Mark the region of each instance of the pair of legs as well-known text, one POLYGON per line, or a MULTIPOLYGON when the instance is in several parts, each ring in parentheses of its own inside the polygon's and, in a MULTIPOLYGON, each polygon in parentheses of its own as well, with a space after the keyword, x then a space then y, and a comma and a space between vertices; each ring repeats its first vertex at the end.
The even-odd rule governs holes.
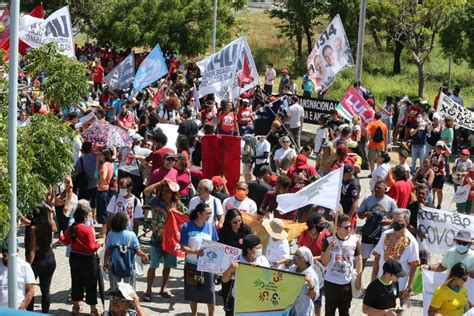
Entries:
POLYGON ((368 153, 369 164, 370 170, 370 174, 372 174, 375 168, 375 164, 378 153, 383 151, 383 149, 373 149, 369 148, 368 153))
POLYGON ((98 269, 95 255, 85 255, 72 252, 70 255, 69 261, 71 270, 71 282, 72 286, 71 293, 71 299, 73 302, 73 313, 76 314, 80 312, 80 302, 83 300, 84 290, 85 287, 86 296, 85 301, 91 307, 91 314, 99 316, 98 311, 96 307, 97 303, 97 285, 98 269))
POLYGON ((352 296, 351 284, 349 283, 344 285, 340 285, 326 281, 324 282, 325 296, 326 299, 325 304, 325 316, 335 316, 338 309, 340 316, 349 316, 349 310, 351 306, 352 296))
POLYGON ((177 259, 174 255, 166 254, 159 248, 160 245, 158 241, 151 239, 150 256, 150 266, 147 273, 147 287, 144 298, 145 301, 151 301, 152 288, 156 273, 156 269, 159 267, 160 261, 163 261, 162 281, 161 288, 159 294, 164 297, 168 298, 172 297, 167 285, 169 279, 171 268, 177 268, 177 259))
MULTIPOLYGON (((39 282, 41 293, 41 301, 42 313, 48 314, 50 306, 50 291, 51 283, 54 272, 56 268, 56 263, 54 253, 52 249, 45 254, 42 253, 38 250, 36 251, 35 258, 31 266, 34 273, 35 278, 39 277, 39 282)), ((28 307, 28 311, 33 311, 34 307, 34 296, 28 307)))
POLYGON ((436 175, 433 182, 432 187, 433 193, 434 191, 433 200, 433 205, 439 209, 441 206, 443 199, 443 187, 446 177, 447 176, 441 175, 436 175))
MULTIPOLYGON (((192 316, 196 316, 198 315, 197 310, 197 302, 190 302, 190 303, 191 308, 192 316)), ((208 310, 208 314, 209 316, 213 316, 214 315, 215 305, 213 304, 207 304, 208 310)))

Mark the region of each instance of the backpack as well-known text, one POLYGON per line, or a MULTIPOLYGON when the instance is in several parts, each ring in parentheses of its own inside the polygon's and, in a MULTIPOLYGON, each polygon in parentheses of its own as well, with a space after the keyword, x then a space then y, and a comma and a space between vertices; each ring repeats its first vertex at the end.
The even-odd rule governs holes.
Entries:
POLYGON ((382 130, 380 126, 378 126, 375 131, 373 135, 372 140, 374 142, 379 143, 383 141, 384 141, 384 135, 382 130))
POLYGON ((122 245, 118 244, 112 247, 111 250, 110 263, 111 261, 111 270, 114 276, 121 278, 126 278, 131 276, 133 272, 134 266, 134 261, 135 251, 134 249, 130 249, 130 245, 132 237, 131 236, 128 242, 128 245, 122 245))

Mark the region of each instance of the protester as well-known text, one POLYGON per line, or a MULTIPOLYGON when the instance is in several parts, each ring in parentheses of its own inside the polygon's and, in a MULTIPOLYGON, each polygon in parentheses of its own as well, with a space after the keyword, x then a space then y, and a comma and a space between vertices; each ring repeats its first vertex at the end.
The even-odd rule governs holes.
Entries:
POLYGON ((410 202, 413 189, 413 185, 407 177, 405 169, 401 166, 398 165, 394 167, 393 166, 392 171, 393 177, 395 182, 390 188, 387 194, 393 199, 394 199, 397 204, 398 208, 407 208, 409 202, 410 202))
POLYGON ((249 191, 247 182, 240 181, 235 186, 235 195, 230 197, 226 199, 222 202, 222 208, 225 214, 229 209, 236 208, 243 212, 253 214, 257 214, 257 206, 255 202, 248 197, 248 193, 249 191))
POLYGON ((286 173, 290 166, 294 164, 297 155, 294 149, 290 147, 290 139, 287 135, 280 138, 281 147, 276 151, 273 157, 276 169, 277 174, 286 174, 286 173))
POLYGON ((433 205, 438 205, 436 206, 439 210, 441 208, 441 204, 443 200, 443 187, 446 180, 446 165, 448 160, 451 153, 450 149, 446 145, 442 140, 436 143, 436 147, 434 151, 430 155, 431 166, 432 166, 434 173, 434 179, 432 184, 432 188, 434 192, 433 201, 433 205))
POLYGON ((272 178, 272 171, 270 166, 262 166, 256 174, 256 179, 252 181, 248 182, 248 198, 256 202, 257 210, 259 214, 261 205, 265 196, 267 192, 273 189, 269 184, 272 178))
POLYGON ((370 167, 371 174, 374 172, 376 159, 382 151, 386 150, 387 146, 388 138, 388 130, 384 123, 381 120, 381 116, 380 112, 377 112, 374 117, 376 119, 367 125, 368 134, 369 138, 368 149, 368 156, 370 167))
POLYGON ((197 187, 197 196, 193 197, 190 202, 188 208, 188 214, 191 214, 198 204, 205 203, 211 208, 212 212, 211 216, 208 219, 209 225, 220 227, 221 229, 224 217, 224 213, 222 205, 219 199, 211 195, 211 193, 213 190, 213 184, 211 180, 207 179, 202 179, 197 187))
POLYGON ((285 263, 289 261, 290 257, 290 249, 288 241, 288 234, 285 230, 283 220, 276 218, 271 220, 265 219, 262 224, 269 236, 268 243, 266 249, 265 255, 272 267, 281 270, 285 270, 285 263))
POLYGON ((331 141, 327 141, 321 145, 322 150, 317 157, 316 162, 316 167, 318 174, 322 177, 326 175, 330 172, 334 162, 337 158, 335 152, 333 144, 331 141))
POLYGON ((269 191, 266 193, 261 205, 260 209, 261 213, 265 215, 272 212, 274 217, 284 219, 296 219, 296 210, 291 211, 286 213, 281 213, 278 209, 277 211, 278 204, 276 199, 278 195, 288 193, 292 183, 291 179, 288 177, 283 175, 278 178, 275 188, 275 190, 269 191))
POLYGON ((119 290, 111 293, 110 310, 105 311, 102 316, 119 316, 123 315, 128 316, 146 316, 145 312, 141 306, 137 295, 133 289, 124 289, 125 285, 119 286, 119 290))
POLYGON ((390 161, 391 159, 389 153, 385 151, 381 151, 377 153, 377 167, 372 173, 370 177, 371 177, 369 184, 371 191, 373 191, 375 186, 376 182, 380 180, 389 182, 387 180, 391 168, 390 165, 390 161))
POLYGON ((295 95, 290 98, 290 105, 287 112, 287 119, 289 123, 290 129, 291 135, 292 133, 294 143, 297 149, 300 147, 300 139, 301 131, 303 126, 304 114, 304 109, 299 103, 299 98, 295 95))
POLYGON ((418 225, 418 215, 421 210, 421 208, 427 204, 429 192, 429 187, 425 184, 420 184, 415 188, 416 196, 416 200, 408 205, 407 208, 410 212, 410 217, 408 229, 417 239, 418 243, 420 247, 419 255, 421 264, 427 264, 429 257, 428 253, 426 250, 424 245, 424 241, 427 237, 425 233, 420 231, 418 225))
POLYGON ((99 235, 100 238, 105 237, 107 230, 107 208, 113 194, 113 185, 114 169, 112 153, 111 149, 105 149, 97 155, 97 170, 99 174, 99 180, 97 186, 96 202, 97 210, 96 217, 97 215, 97 222, 102 225, 99 235))
POLYGON ((219 176, 215 176, 211 178, 211 179, 213 186, 212 196, 213 196, 219 199, 221 203, 230 196, 226 185, 227 181, 224 177, 219 176))
POLYGON ((359 205, 359 200, 361 188, 358 178, 354 176, 354 169, 352 165, 346 164, 344 167, 344 172, 342 182, 340 200, 340 205, 341 203, 343 213, 349 215, 353 224, 353 228, 355 228, 357 217, 357 212, 359 205))

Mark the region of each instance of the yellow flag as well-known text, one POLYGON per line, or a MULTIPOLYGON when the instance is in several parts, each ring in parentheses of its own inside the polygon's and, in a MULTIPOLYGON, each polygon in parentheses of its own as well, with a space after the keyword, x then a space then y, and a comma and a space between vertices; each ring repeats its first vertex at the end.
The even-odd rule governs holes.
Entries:
POLYGON ((269 315, 275 316, 280 315, 288 315, 295 301, 304 285, 304 275, 273 269, 249 265, 240 263, 236 271, 235 291, 235 299, 234 314, 237 315, 241 314, 246 316, 269 315))

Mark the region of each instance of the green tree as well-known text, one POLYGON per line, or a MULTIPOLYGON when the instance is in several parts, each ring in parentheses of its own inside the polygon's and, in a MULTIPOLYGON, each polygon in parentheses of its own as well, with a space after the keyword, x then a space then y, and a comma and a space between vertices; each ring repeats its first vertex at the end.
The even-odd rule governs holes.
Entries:
POLYGON ((324 11, 330 16, 330 20, 339 14, 342 22, 351 48, 357 48, 358 30, 358 22, 360 7, 360 0, 331 0, 328 1, 324 11))
POLYGON ((55 43, 51 42, 37 49, 31 50, 27 55, 29 62, 26 67, 27 74, 35 78, 43 73, 47 76, 43 84, 45 97, 49 102, 57 105, 62 108, 72 105, 77 105, 83 97, 89 90, 89 86, 86 80, 88 73, 85 63, 80 62, 74 59, 60 54, 55 43))
POLYGON ((451 57, 456 62, 467 61, 473 68, 474 64, 474 2, 470 2, 470 3, 454 12, 451 16, 445 28, 440 33, 440 41, 445 55, 451 57))
MULTIPOLYGON (((213 1, 205 0, 172 1, 164 0, 115 0, 108 3, 96 16, 91 33, 102 45, 108 44, 116 47, 128 49, 136 47, 153 47, 159 42, 163 49, 173 48, 181 54, 188 56, 193 56, 208 51, 212 42, 213 18, 213 1)), ((229 42, 231 34, 231 28, 236 24, 232 8, 242 8, 244 0, 233 1, 229 0, 220 0, 218 4, 218 18, 217 41, 218 45, 229 42)))

